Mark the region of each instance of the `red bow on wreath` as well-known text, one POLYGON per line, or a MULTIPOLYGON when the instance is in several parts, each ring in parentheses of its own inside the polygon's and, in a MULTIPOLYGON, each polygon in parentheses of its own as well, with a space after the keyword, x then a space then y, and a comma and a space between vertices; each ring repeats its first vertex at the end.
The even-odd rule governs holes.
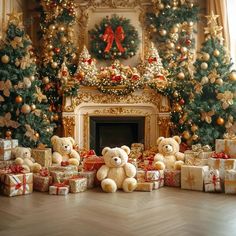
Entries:
POLYGON ((103 41, 107 42, 107 45, 104 51, 106 53, 108 53, 112 47, 114 40, 115 40, 118 49, 122 54, 125 50, 122 46, 121 42, 124 40, 125 36, 124 31, 122 26, 118 26, 115 31, 115 34, 114 32, 111 27, 112 26, 107 26, 105 30, 105 32, 102 37, 103 41))

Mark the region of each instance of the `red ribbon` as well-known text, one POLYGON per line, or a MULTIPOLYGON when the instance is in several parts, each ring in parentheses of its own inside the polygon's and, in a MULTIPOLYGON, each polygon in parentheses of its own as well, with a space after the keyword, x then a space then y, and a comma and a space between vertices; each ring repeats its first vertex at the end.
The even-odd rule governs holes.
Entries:
POLYGON ((9 166, 9 170, 8 168, 9 173, 16 174, 20 174, 24 173, 24 168, 20 165, 13 165, 9 166))
POLYGON ((93 61, 91 57, 90 59, 83 59, 82 62, 87 62, 90 66, 92 62, 93 61))
POLYGON ((211 157, 213 158, 220 159, 230 159, 230 156, 224 153, 225 152, 217 153, 214 152, 211 157))
POLYGON ((121 43, 125 38, 125 36, 124 31, 122 26, 118 26, 115 31, 115 34, 111 26, 107 26, 105 30, 105 32, 102 37, 103 41, 104 41, 108 44, 107 45, 104 51, 105 53, 109 53, 112 47, 114 40, 115 40, 118 49, 122 54, 125 50, 121 43))
POLYGON ((57 191, 56 193, 58 196, 60 187, 66 187, 67 186, 64 182, 62 183, 55 183, 51 186, 57 187, 57 191))
POLYGON ((150 63, 157 62, 157 58, 155 57, 151 57, 149 58, 148 59, 149 64, 150 63))
POLYGON ((48 177, 49 175, 49 173, 48 169, 41 169, 39 173, 40 176, 44 177, 48 177))

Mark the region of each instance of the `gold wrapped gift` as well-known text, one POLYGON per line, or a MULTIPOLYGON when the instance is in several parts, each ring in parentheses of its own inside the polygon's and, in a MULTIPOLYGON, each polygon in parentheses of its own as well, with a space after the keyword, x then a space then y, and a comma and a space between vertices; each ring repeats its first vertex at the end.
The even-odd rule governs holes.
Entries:
POLYGON ((137 187, 136 187, 135 191, 139 191, 150 192, 153 190, 153 183, 147 182, 143 182, 145 183, 137 183, 137 187))
POLYGON ((228 155, 232 158, 236 158, 236 139, 216 139, 215 146, 216 153, 220 153, 223 152, 228 155))
POLYGON ((236 170, 226 170, 225 173, 225 182, 224 180, 225 186, 225 193, 228 194, 236 194, 236 170))
POLYGON ((32 157, 34 158, 35 162, 39 163, 40 165, 44 167, 48 167, 52 165, 52 152, 51 148, 34 148, 36 149, 32 149, 32 157))

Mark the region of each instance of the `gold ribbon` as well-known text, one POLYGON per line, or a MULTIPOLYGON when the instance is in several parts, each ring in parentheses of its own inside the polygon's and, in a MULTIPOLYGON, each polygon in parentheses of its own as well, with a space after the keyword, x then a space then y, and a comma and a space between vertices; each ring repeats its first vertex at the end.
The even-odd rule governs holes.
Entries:
POLYGON ((231 133, 225 133, 223 137, 224 139, 235 140, 236 140, 236 135, 231 133))
POLYGON ((195 180, 195 179, 193 175, 192 176, 189 169, 188 173, 188 177, 184 180, 187 182, 188 186, 190 186, 191 190, 194 184, 195 180))

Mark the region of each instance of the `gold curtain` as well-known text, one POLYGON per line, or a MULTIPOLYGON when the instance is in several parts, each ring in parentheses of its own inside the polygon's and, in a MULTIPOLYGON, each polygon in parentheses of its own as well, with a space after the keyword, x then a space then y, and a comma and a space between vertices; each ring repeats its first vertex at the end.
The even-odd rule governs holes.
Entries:
POLYGON ((225 45, 228 49, 229 51, 230 47, 229 30, 228 24, 227 13, 227 1, 225 0, 207 0, 206 5, 207 15, 209 15, 213 10, 214 14, 219 15, 218 22, 219 25, 223 26, 223 31, 222 29, 223 36, 225 41, 224 42, 225 45))

